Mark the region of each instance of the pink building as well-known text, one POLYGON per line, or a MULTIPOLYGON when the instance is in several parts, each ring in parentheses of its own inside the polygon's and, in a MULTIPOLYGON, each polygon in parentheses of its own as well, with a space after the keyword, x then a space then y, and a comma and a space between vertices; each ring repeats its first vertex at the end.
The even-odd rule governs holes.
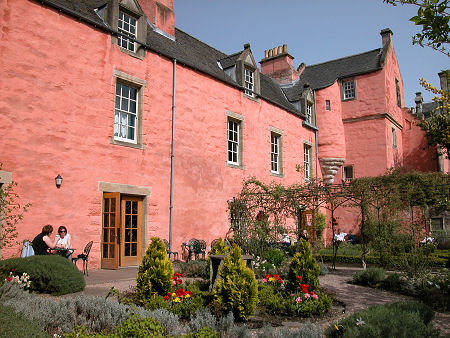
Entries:
MULTIPOLYGON (((0 52, 0 124, 2 128, 0 151, 0 186, 13 180, 19 183, 17 191, 23 203, 33 204, 18 226, 20 240, 33 238, 45 224, 66 225, 73 238, 73 246, 80 252, 88 241, 95 242, 89 258, 93 267, 112 268, 138 264, 152 235, 171 240, 173 251, 180 251, 180 244, 194 237, 210 241, 226 234, 230 224, 227 202, 241 190, 243 180, 254 176, 264 181, 276 181, 287 185, 312 177, 322 177, 329 182, 382 173, 394 165, 407 163, 424 170, 437 170, 431 165, 414 162, 416 148, 423 140, 423 136, 412 132, 414 117, 403 106, 403 85, 389 29, 382 31, 382 48, 318 65, 294 67, 286 46, 266 51, 260 70, 247 43, 240 52, 228 56, 176 28, 172 0, 84 0, 0 1, 0 52), (57 174, 64 180, 59 188, 54 184, 57 174), (298 164, 304 167, 303 174, 295 171, 298 164), (25 19, 27 25, 16 25, 25 19)), ((19 247, 3 250, 4 257, 16 254, 19 247)))

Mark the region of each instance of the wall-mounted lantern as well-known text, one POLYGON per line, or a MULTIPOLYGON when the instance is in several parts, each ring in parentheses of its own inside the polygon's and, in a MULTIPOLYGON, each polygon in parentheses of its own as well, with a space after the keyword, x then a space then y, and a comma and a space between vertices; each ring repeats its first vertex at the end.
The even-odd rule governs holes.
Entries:
POLYGON ((59 173, 56 178, 55 176, 55 179, 56 187, 59 189, 62 183, 62 178, 59 173))

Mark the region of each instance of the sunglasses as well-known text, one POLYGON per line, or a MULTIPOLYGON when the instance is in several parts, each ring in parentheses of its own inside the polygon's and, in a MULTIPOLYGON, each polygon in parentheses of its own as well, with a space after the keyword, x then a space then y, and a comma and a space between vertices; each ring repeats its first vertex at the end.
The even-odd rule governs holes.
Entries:
POLYGON ((65 230, 61 230, 61 231, 58 232, 60 233, 66 233, 66 231, 65 230))

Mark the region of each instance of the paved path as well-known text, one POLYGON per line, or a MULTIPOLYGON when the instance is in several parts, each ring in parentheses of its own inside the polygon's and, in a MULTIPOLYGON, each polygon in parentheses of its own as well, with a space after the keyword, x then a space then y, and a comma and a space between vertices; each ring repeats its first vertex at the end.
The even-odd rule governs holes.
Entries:
MULTIPOLYGON (((345 313, 342 311, 336 311, 334 316, 325 320, 316 322, 324 328, 328 327, 331 322, 337 321, 353 313, 358 310, 374 305, 379 305, 400 300, 411 299, 410 297, 377 289, 349 284, 355 271, 360 270, 360 268, 338 267, 335 271, 331 270, 326 276, 320 276, 320 285, 335 298, 345 304, 345 313)), ((109 270, 98 270, 92 271, 85 277, 86 281, 86 287, 83 293, 89 295, 106 296, 111 287, 113 287, 121 292, 129 290, 136 286, 136 281, 137 267, 128 267, 113 271, 109 270)), ((441 334, 450 336, 450 314, 436 313, 436 317, 433 324, 441 330, 441 334)), ((299 322, 282 323, 287 326, 294 327, 303 325, 299 322)))

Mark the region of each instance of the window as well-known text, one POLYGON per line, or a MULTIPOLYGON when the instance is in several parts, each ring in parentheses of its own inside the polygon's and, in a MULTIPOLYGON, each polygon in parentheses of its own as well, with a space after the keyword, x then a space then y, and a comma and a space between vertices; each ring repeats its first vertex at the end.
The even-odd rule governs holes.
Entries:
POLYGON ((402 107, 401 100, 401 95, 399 81, 398 79, 395 79, 396 87, 397 104, 400 108, 402 107))
MULTIPOLYGON (((118 25, 118 31, 136 40, 137 28, 137 20, 133 17, 119 10, 118 25)), ((118 45, 132 52, 135 52, 135 43, 131 40, 119 34, 118 39, 118 45)))
POLYGON ((311 176, 311 146, 304 144, 304 177, 306 180, 310 178, 311 176))
POLYGON ((444 222, 443 218, 431 218, 431 230, 434 231, 443 230, 444 228, 444 222))
POLYGON ((331 110, 331 107, 330 100, 326 100, 326 110, 329 111, 331 110))
POLYGON ((239 165, 239 151, 240 141, 239 143, 240 135, 240 123, 241 122, 230 119, 228 121, 228 163, 239 165))
POLYGON ((344 166, 343 173, 343 179, 346 180, 352 180, 354 178, 353 171, 353 166, 344 166))
POLYGON ((274 173, 280 173, 280 140, 280 136, 274 133, 271 133, 271 171, 274 173))
POLYGON ((313 105, 309 103, 307 103, 306 112, 306 121, 309 123, 313 122, 312 121, 312 117, 313 105))
POLYGON ((138 89, 119 82, 117 82, 116 87, 115 104, 114 127, 114 139, 126 142, 137 143, 137 138, 138 118, 137 114, 138 100, 138 89))
POLYGON ((250 96, 254 96, 253 92, 254 90, 254 72, 250 70, 247 68, 245 68, 245 77, 244 82, 246 90, 245 89, 245 94, 249 95, 250 96))
POLYGON ((391 128, 392 132, 392 144, 393 148, 397 148, 397 141, 396 128, 394 127, 391 128))
POLYGON ((342 99, 345 100, 355 99, 356 97, 356 89, 355 82, 354 80, 351 80, 347 81, 343 81, 342 84, 342 99))

